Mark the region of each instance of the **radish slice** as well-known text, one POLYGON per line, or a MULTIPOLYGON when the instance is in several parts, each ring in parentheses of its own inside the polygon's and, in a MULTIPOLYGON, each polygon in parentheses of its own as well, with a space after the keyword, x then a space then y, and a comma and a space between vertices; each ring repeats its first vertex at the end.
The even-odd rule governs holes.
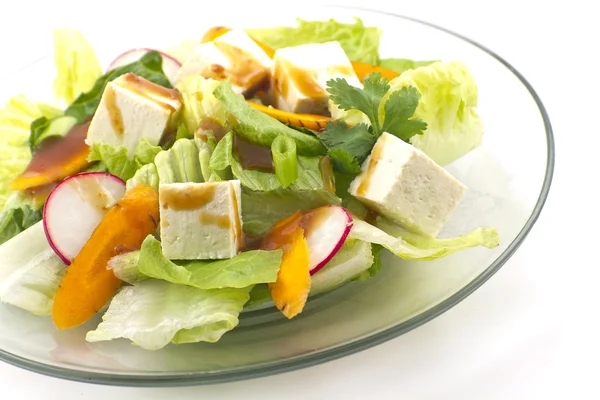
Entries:
POLYGON ((108 211, 124 194, 126 190, 125 182, 116 176, 100 172, 79 173, 66 179, 56 186, 47 199, 43 212, 43 225, 48 242, 57 255, 68 265, 69 265, 81 250, 108 211))
POLYGON ((107 72, 118 67, 132 63, 137 61, 147 53, 153 51, 159 52, 163 59, 163 71, 171 83, 174 84, 175 77, 181 66, 181 63, 171 56, 163 52, 157 50, 146 48, 139 48, 130 50, 118 56, 109 66, 107 72))
POLYGON ((308 212, 304 217, 305 235, 309 250, 309 267, 311 275, 313 275, 329 262, 341 248, 351 230, 353 224, 353 220, 351 216, 344 208, 337 206, 323 206, 308 212))

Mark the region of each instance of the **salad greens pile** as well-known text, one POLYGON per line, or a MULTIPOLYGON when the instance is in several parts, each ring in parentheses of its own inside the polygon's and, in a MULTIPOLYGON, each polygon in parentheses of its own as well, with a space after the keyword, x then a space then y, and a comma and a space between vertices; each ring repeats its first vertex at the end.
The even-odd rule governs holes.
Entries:
MULTIPOLYGON (((367 280, 385 268, 379 258, 384 250, 406 260, 433 260, 474 246, 497 247, 498 235, 494 228, 481 228, 456 238, 431 238, 405 230, 392 236, 386 228, 385 215, 369 222, 367 207, 348 192, 351 182, 359 175, 379 138, 386 132, 419 149, 440 165, 451 163, 478 146, 482 141, 483 125, 476 111, 478 97, 477 85, 465 65, 459 62, 419 61, 399 58, 381 59, 379 54, 380 30, 357 19, 352 23, 298 20, 297 27, 246 29, 251 37, 275 49, 307 44, 338 41, 350 60, 379 66, 399 74, 391 80, 376 72, 365 77, 362 88, 350 85, 344 78, 328 80, 327 85, 332 118, 320 132, 283 123, 252 106, 242 94, 236 93, 229 78, 221 81, 196 75, 186 77, 173 85, 163 70, 163 58, 159 52, 149 51, 138 60, 103 73, 92 47, 77 30, 57 30, 54 37, 57 76, 53 86, 58 102, 56 106, 32 102, 22 96, 14 96, 0 113, 0 300, 39 315, 52 315, 53 298, 68 267, 48 244, 41 220, 45 197, 30 191, 11 191, 10 186, 44 144, 65 137, 73 127, 88 122, 96 112, 108 83, 130 72, 164 88, 175 88, 181 96, 182 108, 175 133, 156 145, 142 138, 132 155, 126 147, 93 142, 83 171, 105 171, 125 181, 127 190, 144 183, 158 190, 160 184, 215 182, 234 179, 241 183, 241 211, 244 234, 250 238, 262 238, 279 221, 299 211, 307 212, 322 206, 341 206, 352 215, 352 229, 338 252, 311 279, 309 296, 328 291, 348 282, 367 280), (271 153, 273 165, 272 171, 246 168, 235 153, 235 141, 240 139, 271 153), (226 129, 219 138, 212 129, 201 129, 207 119, 226 129)), ((86 336, 90 342, 126 338, 144 349, 157 350, 171 343, 215 342, 238 325, 240 312, 271 302, 270 285, 276 283, 285 258, 283 249, 248 249, 227 260, 171 260, 164 256, 158 232, 146 237, 141 246, 111 258, 107 266, 124 284, 112 299, 100 325, 86 336)), ((189 40, 166 52, 176 59, 185 60, 199 41, 189 40)))

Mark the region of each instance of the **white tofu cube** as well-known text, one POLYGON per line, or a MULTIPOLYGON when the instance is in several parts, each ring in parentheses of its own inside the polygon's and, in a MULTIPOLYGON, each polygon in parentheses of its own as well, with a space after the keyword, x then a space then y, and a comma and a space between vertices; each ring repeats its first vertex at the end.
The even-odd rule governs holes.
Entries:
POLYGON ((143 138, 153 145, 158 145, 166 131, 174 130, 178 114, 182 104, 180 93, 176 90, 162 87, 131 73, 127 73, 108 83, 102 96, 100 103, 88 129, 86 142, 89 146, 95 143, 103 143, 115 146, 123 146, 127 148, 129 157, 132 157, 139 142, 143 138))
POLYGON ((338 41, 319 44, 310 44, 278 49, 273 60, 271 89, 275 107, 288 112, 327 115, 329 94, 326 90, 329 79, 344 78, 350 85, 362 88, 362 85, 355 73, 351 63, 338 41))
POLYGON ((184 260, 203 259, 221 259, 230 258, 237 255, 243 245, 241 206, 241 188, 240 181, 225 181, 198 183, 183 183, 161 184, 159 188, 160 218, 161 238, 163 254, 170 259, 184 260))
POLYGON ((191 56, 185 62, 180 69, 175 79, 176 83, 191 75, 200 75, 207 78, 222 80, 230 76, 232 87, 236 93, 245 93, 254 89, 267 82, 270 73, 271 59, 243 30, 232 30, 210 42, 198 45, 191 56))
POLYGON ((383 133, 362 166, 362 171, 351 184, 349 192, 366 205, 393 221, 412 231, 431 237, 436 237, 450 215, 459 203, 466 189, 464 185, 417 148, 388 133, 383 133))

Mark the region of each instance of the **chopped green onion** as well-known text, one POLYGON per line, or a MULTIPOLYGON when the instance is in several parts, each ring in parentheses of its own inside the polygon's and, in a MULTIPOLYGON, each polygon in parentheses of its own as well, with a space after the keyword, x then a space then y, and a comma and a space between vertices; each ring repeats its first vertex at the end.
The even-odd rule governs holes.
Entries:
POLYGON ((280 184, 285 188, 294 183, 298 177, 298 164, 296 152, 296 143, 292 138, 281 135, 276 137, 271 146, 271 151, 275 169, 276 176, 280 184))

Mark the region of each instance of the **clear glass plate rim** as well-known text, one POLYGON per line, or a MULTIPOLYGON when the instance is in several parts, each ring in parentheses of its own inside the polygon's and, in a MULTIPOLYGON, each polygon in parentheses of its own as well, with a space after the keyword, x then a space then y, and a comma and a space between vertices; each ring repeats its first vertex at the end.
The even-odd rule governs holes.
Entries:
POLYGON ((537 92, 521 73, 499 55, 481 44, 467 37, 440 26, 418 19, 390 12, 359 7, 333 6, 334 7, 385 15, 418 23, 446 33, 465 41, 487 53, 514 74, 530 93, 538 108, 544 123, 547 145, 547 160, 544 181, 532 213, 516 237, 507 248, 490 266, 463 288, 439 304, 405 322, 370 336, 348 343, 313 353, 281 361, 277 361, 255 367, 248 367, 225 371, 166 375, 148 374, 144 375, 122 374, 107 374, 52 366, 25 358, 0 349, 0 360, 27 370, 49 376, 75 381, 120 386, 142 386, 147 387, 178 386, 221 383, 262 377, 309 367, 347 356, 383 343, 410 331, 442 314, 463 300, 481 286, 505 264, 521 245, 540 215, 548 196, 552 181, 555 161, 555 147, 552 127, 548 113, 537 92))

